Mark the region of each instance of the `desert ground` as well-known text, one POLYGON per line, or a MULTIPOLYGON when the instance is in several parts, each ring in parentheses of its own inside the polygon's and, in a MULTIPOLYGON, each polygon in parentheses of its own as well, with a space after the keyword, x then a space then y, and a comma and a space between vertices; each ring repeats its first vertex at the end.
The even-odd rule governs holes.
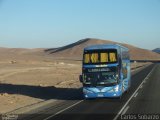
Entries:
MULTIPOLYGON (((43 57, 43 60, 38 58, 33 60, 28 61, 23 59, 18 60, 18 59, 14 60, 10 59, 1 60, 0 63, 0 104, 1 108, 0 109, 0 113, 6 113, 25 106, 34 104, 46 101, 52 99, 61 100, 59 99, 66 100, 64 99, 63 94, 70 90, 75 90, 81 87, 81 83, 80 83, 78 78, 81 73, 81 61, 68 60, 46 59, 46 61, 43 57)), ((149 63, 132 63, 132 69, 141 66, 147 65, 149 63)), ((21 57, 24 58, 26 57, 21 57)))
MULTIPOLYGON (((6 113, 16 110, 14 109, 25 108, 25 106, 30 106, 35 104, 42 103, 49 100, 67 100, 66 96, 69 97, 70 95, 81 87, 81 83, 79 81, 79 76, 81 73, 82 63, 81 65, 82 54, 83 48, 88 45, 110 43, 114 43, 110 41, 99 40, 95 39, 85 39, 62 47, 56 48, 44 49, 46 48, 27 49, 21 48, 4 48, 0 47, 0 106, 0 113, 6 113)), ((151 51, 142 49, 128 45, 126 45, 130 50, 131 58, 134 58, 138 60, 143 60, 150 59, 149 57, 156 59, 160 59, 160 55, 151 51)), ((138 63, 136 62, 131 64, 132 71, 139 69, 139 67, 145 66, 152 63, 138 63)))

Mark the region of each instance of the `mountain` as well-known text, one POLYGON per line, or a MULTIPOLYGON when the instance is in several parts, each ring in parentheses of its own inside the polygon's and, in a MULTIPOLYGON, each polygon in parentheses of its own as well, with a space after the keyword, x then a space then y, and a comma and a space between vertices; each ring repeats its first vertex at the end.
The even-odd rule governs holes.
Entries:
POLYGON ((148 59, 151 60, 155 60, 160 59, 160 55, 156 53, 149 50, 144 49, 133 46, 128 44, 118 43, 113 41, 107 40, 103 40, 92 38, 85 38, 87 39, 83 39, 71 44, 57 48, 55 48, 45 49, 45 52, 49 54, 51 54, 55 57, 68 58, 72 58, 70 59, 74 58, 81 59, 82 57, 84 47, 91 46, 89 45, 106 44, 119 44, 124 46, 128 48, 129 48, 130 55, 132 60, 144 60, 148 59))
POLYGON ((157 48, 153 50, 152 51, 160 54, 160 48, 157 48))
MULTIPOLYGON (((0 47, 0 55, 1 61, 4 60, 4 61, 9 60, 7 61, 14 60, 23 60, 28 61, 35 60, 39 60, 43 61, 45 59, 43 58, 52 59, 52 58, 59 59, 75 59, 79 60, 83 58, 82 57, 84 47, 91 46, 89 45, 106 44, 120 44, 128 48, 129 48, 130 55, 132 60, 160 60, 160 54, 156 53, 152 51, 136 47, 128 44, 118 43, 113 41, 107 40, 103 40, 91 38, 85 38, 87 39, 83 39, 71 44, 57 48, 52 48, 48 49, 42 48, 31 49, 19 48, 4 48, 0 47)), ((158 50, 160 49, 156 49, 156 51, 158 50)))

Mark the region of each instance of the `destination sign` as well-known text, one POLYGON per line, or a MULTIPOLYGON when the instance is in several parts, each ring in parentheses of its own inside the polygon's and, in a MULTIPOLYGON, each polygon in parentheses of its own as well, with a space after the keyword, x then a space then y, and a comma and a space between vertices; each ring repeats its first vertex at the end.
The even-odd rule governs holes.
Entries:
POLYGON ((95 68, 93 69, 88 69, 88 72, 107 72, 112 70, 109 68, 95 68))

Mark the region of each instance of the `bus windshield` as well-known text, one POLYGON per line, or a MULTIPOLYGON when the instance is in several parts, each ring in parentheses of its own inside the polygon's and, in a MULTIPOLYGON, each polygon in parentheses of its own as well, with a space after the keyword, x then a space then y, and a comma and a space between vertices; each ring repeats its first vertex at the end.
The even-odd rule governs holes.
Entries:
POLYGON ((117 84, 118 80, 118 68, 116 67, 110 67, 108 68, 89 68, 84 71, 84 84, 92 86, 93 84, 93 86, 97 86, 110 85, 117 84))
POLYGON ((111 63, 116 63, 118 61, 117 58, 117 50, 115 49, 107 49, 103 50, 92 50, 84 51, 83 63, 86 64, 96 64, 111 63))

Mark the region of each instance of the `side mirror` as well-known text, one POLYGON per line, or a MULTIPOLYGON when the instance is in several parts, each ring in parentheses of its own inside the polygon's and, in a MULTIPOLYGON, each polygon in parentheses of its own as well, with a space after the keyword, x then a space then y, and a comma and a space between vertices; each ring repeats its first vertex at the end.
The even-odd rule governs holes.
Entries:
POLYGON ((82 84, 83 80, 82 75, 79 75, 79 79, 82 84))

